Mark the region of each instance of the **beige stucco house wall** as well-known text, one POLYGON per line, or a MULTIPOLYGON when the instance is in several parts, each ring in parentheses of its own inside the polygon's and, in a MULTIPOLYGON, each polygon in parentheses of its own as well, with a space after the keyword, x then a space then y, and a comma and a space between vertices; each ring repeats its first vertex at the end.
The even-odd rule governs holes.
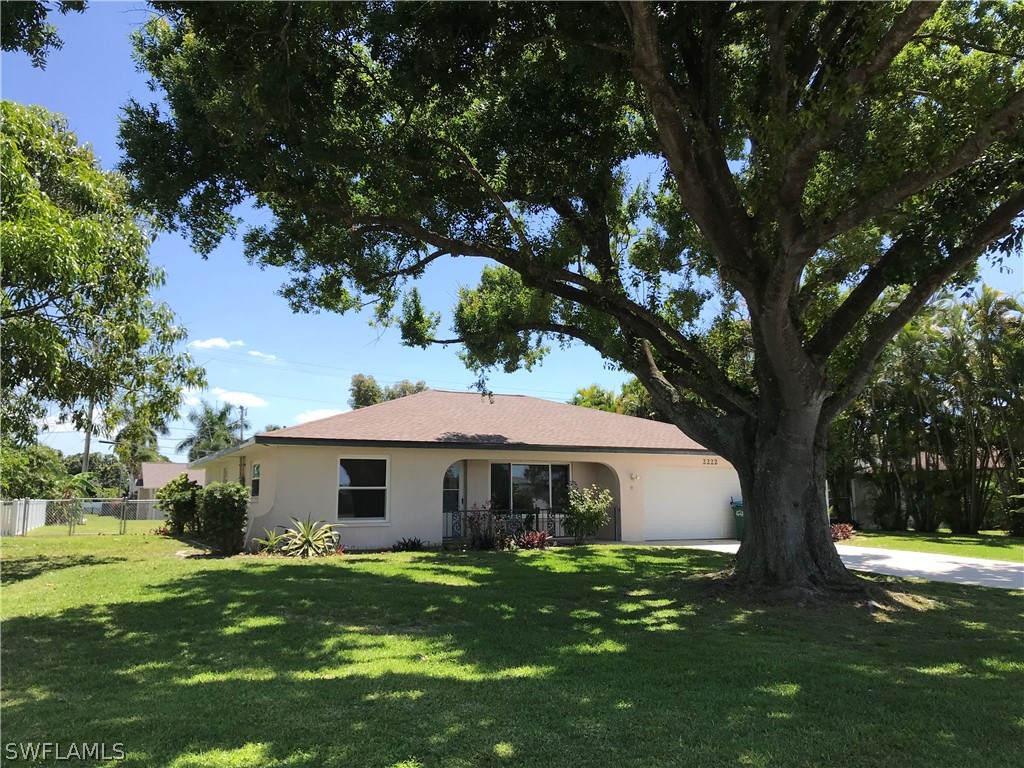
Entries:
MULTIPOLYGON (((418 537, 426 542, 440 543, 443 534, 442 483, 446 470, 455 462, 465 462, 464 507, 484 506, 490 498, 490 463, 528 463, 569 464, 571 480, 584 487, 595 483, 611 490, 619 519, 611 521, 597 538, 637 542, 649 539, 645 515, 651 509, 645 494, 646 478, 682 470, 679 476, 699 485, 703 480, 723 489, 710 509, 702 512, 708 519, 706 530, 709 539, 731 536, 730 495, 739 496, 739 483, 731 466, 717 456, 709 467, 709 454, 676 454, 475 449, 434 447, 414 448, 401 447, 387 448, 253 444, 235 453, 204 464, 210 480, 237 480, 242 466, 246 484, 251 487, 253 467, 259 465, 259 495, 252 500, 249 538, 262 536, 264 530, 289 525, 292 517, 342 523, 342 542, 351 549, 382 549, 402 538, 418 537), (337 521, 338 463, 342 457, 387 458, 388 479, 387 521, 337 521)), ((689 490, 680 486, 681 504, 689 490)))

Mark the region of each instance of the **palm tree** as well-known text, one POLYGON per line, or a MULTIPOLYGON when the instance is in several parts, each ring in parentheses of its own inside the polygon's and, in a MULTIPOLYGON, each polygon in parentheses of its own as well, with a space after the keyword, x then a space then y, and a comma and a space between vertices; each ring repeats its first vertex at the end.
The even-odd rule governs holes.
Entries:
POLYGON ((131 417, 127 424, 116 433, 114 440, 114 453, 129 475, 129 493, 135 486, 135 482, 141 473, 141 463, 167 461, 159 452, 159 437, 169 435, 169 430, 165 422, 153 423, 140 413, 131 417))
POLYGON ((603 388, 597 384, 578 389, 573 397, 569 402, 573 405, 595 409, 614 413, 616 409, 614 392, 603 388))
MULTIPOLYGON (((198 408, 190 411, 187 417, 194 428, 193 434, 179 442, 176 448, 178 452, 187 451, 188 461, 194 461, 204 456, 237 445, 237 432, 240 420, 232 418, 232 406, 228 404, 213 405, 203 400, 198 408)), ((242 429, 250 427, 247 421, 242 421, 242 429)))

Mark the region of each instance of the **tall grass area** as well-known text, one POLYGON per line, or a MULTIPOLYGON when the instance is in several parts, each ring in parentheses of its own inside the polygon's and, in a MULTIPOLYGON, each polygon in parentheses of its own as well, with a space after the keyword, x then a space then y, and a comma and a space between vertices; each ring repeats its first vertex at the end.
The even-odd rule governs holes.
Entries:
POLYGON ((433 766, 845 766, 1017 766, 1023 730, 1024 632, 1022 593, 915 581, 905 607, 758 608, 709 597, 696 575, 727 568, 730 557, 696 550, 606 546, 517 553, 416 553, 346 556, 306 562, 252 557, 221 559, 178 556, 187 545, 167 538, 143 535, 7 539, 2 540, 3 742, 123 742, 128 766, 208 767, 433 766))

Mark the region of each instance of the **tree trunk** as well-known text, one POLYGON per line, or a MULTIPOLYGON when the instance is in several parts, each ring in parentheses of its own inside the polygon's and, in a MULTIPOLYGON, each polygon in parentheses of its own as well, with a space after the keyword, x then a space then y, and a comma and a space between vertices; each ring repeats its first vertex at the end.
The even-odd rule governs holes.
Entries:
POLYGON ((746 528, 736 562, 735 579, 739 586, 773 590, 784 596, 803 597, 834 589, 849 590, 857 587, 857 579, 844 566, 832 541, 825 495, 826 447, 824 429, 818 430, 813 414, 803 414, 773 430, 760 430, 745 460, 735 462, 744 497, 746 528))

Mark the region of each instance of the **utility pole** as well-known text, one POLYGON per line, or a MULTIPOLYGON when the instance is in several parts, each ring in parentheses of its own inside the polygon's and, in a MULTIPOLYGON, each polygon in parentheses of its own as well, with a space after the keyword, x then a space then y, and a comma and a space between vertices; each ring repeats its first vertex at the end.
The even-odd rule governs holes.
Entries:
POLYGON ((240 405, 239 408, 239 420, 238 424, 239 430, 239 443, 244 442, 244 433, 245 407, 240 405))

